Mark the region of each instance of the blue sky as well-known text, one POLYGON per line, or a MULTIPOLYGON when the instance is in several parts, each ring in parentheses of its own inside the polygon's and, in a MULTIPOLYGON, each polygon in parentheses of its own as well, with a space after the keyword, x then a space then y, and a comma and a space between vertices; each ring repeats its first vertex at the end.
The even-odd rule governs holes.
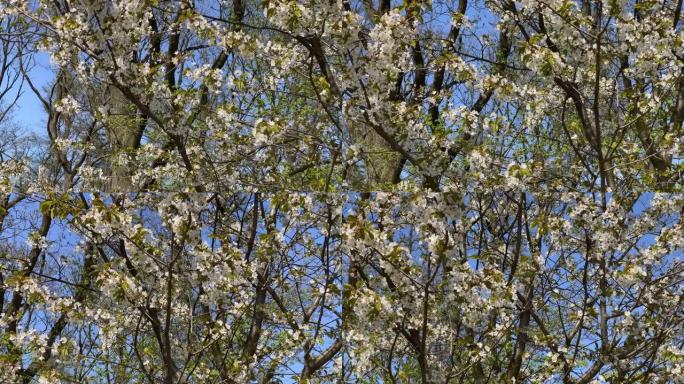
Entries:
MULTIPOLYGON (((25 84, 18 102, 14 109, 12 117, 15 124, 25 131, 42 135, 45 135, 46 114, 39 100, 27 84, 25 84)), ((29 74, 34 85, 40 89, 50 84, 54 77, 54 72, 48 55, 44 53, 39 53, 34 56, 34 62, 29 74)))

